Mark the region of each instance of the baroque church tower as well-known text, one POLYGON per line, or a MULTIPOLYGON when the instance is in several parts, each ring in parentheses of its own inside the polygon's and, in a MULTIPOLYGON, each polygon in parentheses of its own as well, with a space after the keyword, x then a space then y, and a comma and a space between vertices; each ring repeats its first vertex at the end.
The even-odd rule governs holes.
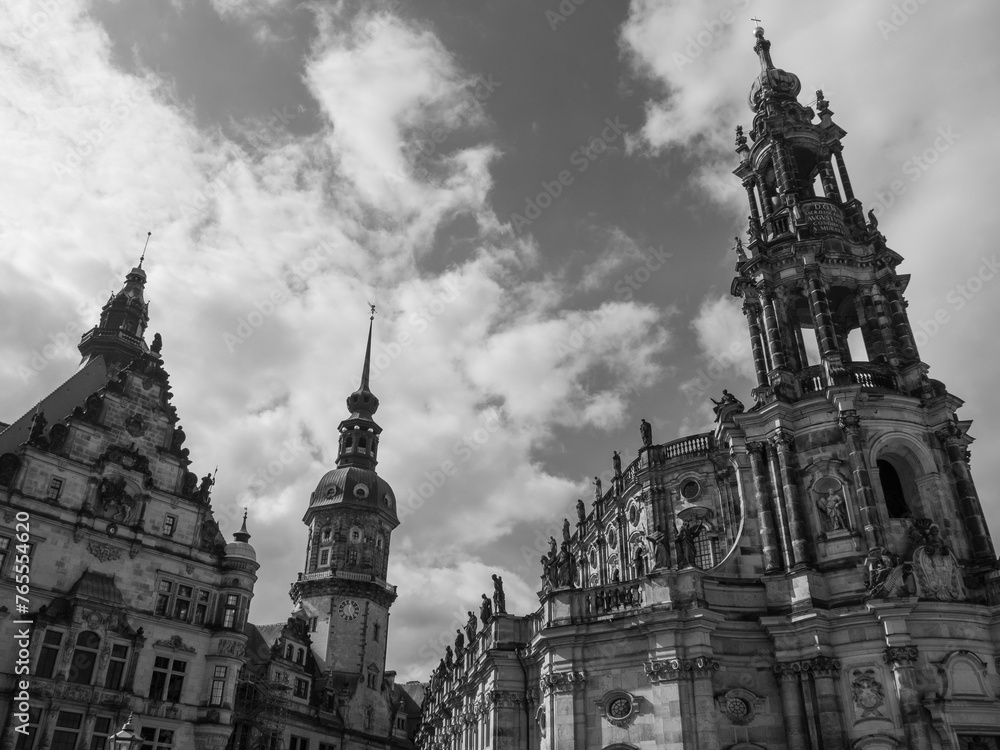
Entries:
MULTIPOLYGON (((347 398, 349 416, 340 423, 337 466, 323 476, 313 492, 303 519, 309 530, 304 569, 290 591, 293 601, 311 626, 313 652, 333 691, 355 695, 370 690, 373 698, 381 692, 384 676, 389 609, 396 597, 396 588, 386 582, 391 532, 399 525, 394 494, 389 484, 376 473, 381 428, 373 419, 380 403, 369 386, 373 313, 370 323, 360 387, 347 398)), ((387 717, 357 716, 354 726, 375 726, 387 717)), ((385 708, 384 701, 352 701, 352 707, 371 706, 374 713, 385 708)))
POLYGON ((749 199, 749 242, 738 239, 733 294, 742 299, 756 381, 748 408, 728 390, 715 402, 715 429, 658 444, 644 419, 639 449, 625 466, 615 452, 610 488, 597 479, 593 505, 577 501, 577 523, 563 520, 561 544, 551 537, 543 562, 539 609, 522 617, 491 617, 451 665, 447 659, 432 673, 417 745, 424 750, 661 748, 673 750, 1000 750, 1000 569, 970 469, 970 422, 956 416, 964 402, 927 374, 908 320, 901 262, 853 192, 841 144, 845 135, 820 91, 815 110, 798 102, 799 78, 774 66, 763 29, 756 29, 754 46, 761 68, 748 96, 754 122, 748 134, 737 128, 738 175, 749 199))

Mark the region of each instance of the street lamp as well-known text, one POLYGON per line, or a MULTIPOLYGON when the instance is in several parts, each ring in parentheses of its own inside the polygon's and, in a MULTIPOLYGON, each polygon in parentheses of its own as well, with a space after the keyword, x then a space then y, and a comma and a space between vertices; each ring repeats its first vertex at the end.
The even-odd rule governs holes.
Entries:
POLYGON ((142 742, 141 738, 135 735, 132 725, 132 716, 131 712, 122 729, 107 738, 111 741, 111 750, 136 750, 142 742))

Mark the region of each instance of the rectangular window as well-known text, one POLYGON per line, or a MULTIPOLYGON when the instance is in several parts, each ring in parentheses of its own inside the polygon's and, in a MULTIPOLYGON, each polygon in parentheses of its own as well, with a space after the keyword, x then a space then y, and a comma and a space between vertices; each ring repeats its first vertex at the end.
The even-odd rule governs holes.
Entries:
POLYGON ((330 553, 330 549, 325 548, 320 551, 320 559, 319 566, 327 566, 329 563, 330 553))
POLYGON ((139 733, 142 743, 140 750, 170 750, 173 746, 174 730, 165 729, 153 727, 142 727, 139 733))
POLYGON ((41 710, 36 708, 29 709, 28 730, 27 734, 17 733, 17 741, 15 746, 15 750, 33 750, 39 731, 41 710))
POLYGON ((57 477, 53 477, 50 481, 47 493, 47 499, 55 500, 59 498, 64 482, 63 478, 57 477))
POLYGON ((289 750, 308 750, 308 738, 295 737, 294 735, 290 737, 290 741, 289 750))
POLYGON ((374 626, 374 635, 373 639, 376 643, 379 639, 379 635, 380 627, 379 623, 375 623, 374 626))
POLYGON ((112 690, 120 690, 127 661, 128 651, 128 647, 120 644, 113 644, 111 648, 110 657, 105 683, 105 687, 112 690))
POLYGON ((83 720, 83 714, 61 711, 58 715, 50 746, 50 750, 75 750, 83 720))
POLYGON ((197 598, 194 615, 194 625, 204 625, 205 623, 208 610, 210 593, 207 591, 199 590, 197 593, 197 598))
POLYGON ((150 683, 149 698, 155 700, 165 700, 173 702, 180 702, 186 668, 186 661, 176 659, 172 661, 166 657, 156 657, 150 683))
POLYGON ((93 733, 91 737, 90 750, 106 750, 108 742, 107 738, 112 732, 111 717, 102 717, 98 716, 95 720, 93 733))
POLYGON ((295 697, 307 699, 309 694, 309 681, 302 679, 296 679, 295 691, 294 692, 295 697))
POLYGON ((173 583, 165 580, 161 580, 158 585, 158 591, 154 613, 155 615, 165 617, 168 615, 171 596, 173 589, 173 583))
POLYGON ((7 559, 9 555, 11 540, 9 537, 0 537, 0 573, 2 573, 5 567, 7 559))
POLYGON ((232 628, 236 626, 237 613, 238 609, 239 599, 238 595, 234 594, 228 594, 226 596, 223 614, 222 626, 226 628, 232 628))
POLYGON ((217 706, 221 705, 223 701, 224 692, 226 681, 227 672, 228 668, 224 666, 215 666, 214 679, 212 685, 210 699, 210 705, 217 706))
POLYGON ((163 532, 164 536, 171 537, 174 535, 176 529, 177 517, 171 514, 166 514, 164 519, 163 528, 163 532))
POLYGON ((191 586, 182 585, 178 585, 174 603, 174 619, 186 621, 189 616, 193 590, 191 586))
POLYGON ((44 636, 41 650, 36 671, 36 676, 44 678, 51 678, 57 661, 63 636, 62 632, 51 630, 46 630, 44 636))

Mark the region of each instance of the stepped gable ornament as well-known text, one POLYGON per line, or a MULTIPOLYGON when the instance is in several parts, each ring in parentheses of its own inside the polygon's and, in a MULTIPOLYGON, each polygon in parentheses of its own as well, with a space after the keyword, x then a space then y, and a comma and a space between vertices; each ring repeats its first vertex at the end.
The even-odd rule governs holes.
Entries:
POLYGON ((875 678, 876 672, 872 669, 861 670, 856 668, 852 674, 851 689, 855 710, 859 718, 880 717, 884 715, 879 709, 884 705, 884 689, 882 684, 875 678))
POLYGON ((48 423, 43 411, 37 410, 31 419, 31 424, 27 444, 44 449, 48 447, 48 440, 44 435, 44 430, 48 423))
POLYGON ((98 391, 88 396, 83 407, 76 406, 72 413, 73 417, 87 422, 93 424, 98 424, 101 410, 103 404, 104 398, 98 391))

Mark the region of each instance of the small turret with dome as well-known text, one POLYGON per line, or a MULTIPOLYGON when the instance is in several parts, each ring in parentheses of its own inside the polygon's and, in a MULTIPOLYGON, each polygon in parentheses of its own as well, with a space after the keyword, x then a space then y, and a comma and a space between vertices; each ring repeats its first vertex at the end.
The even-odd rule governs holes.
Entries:
POLYGON ((145 247, 138 263, 126 276, 123 288, 116 294, 112 294, 102 309, 100 320, 97 326, 84 334, 78 347, 85 363, 101 355, 109 366, 125 367, 136 357, 150 351, 143 337, 149 320, 148 305, 144 298, 146 274, 142 267, 145 254, 145 247))

